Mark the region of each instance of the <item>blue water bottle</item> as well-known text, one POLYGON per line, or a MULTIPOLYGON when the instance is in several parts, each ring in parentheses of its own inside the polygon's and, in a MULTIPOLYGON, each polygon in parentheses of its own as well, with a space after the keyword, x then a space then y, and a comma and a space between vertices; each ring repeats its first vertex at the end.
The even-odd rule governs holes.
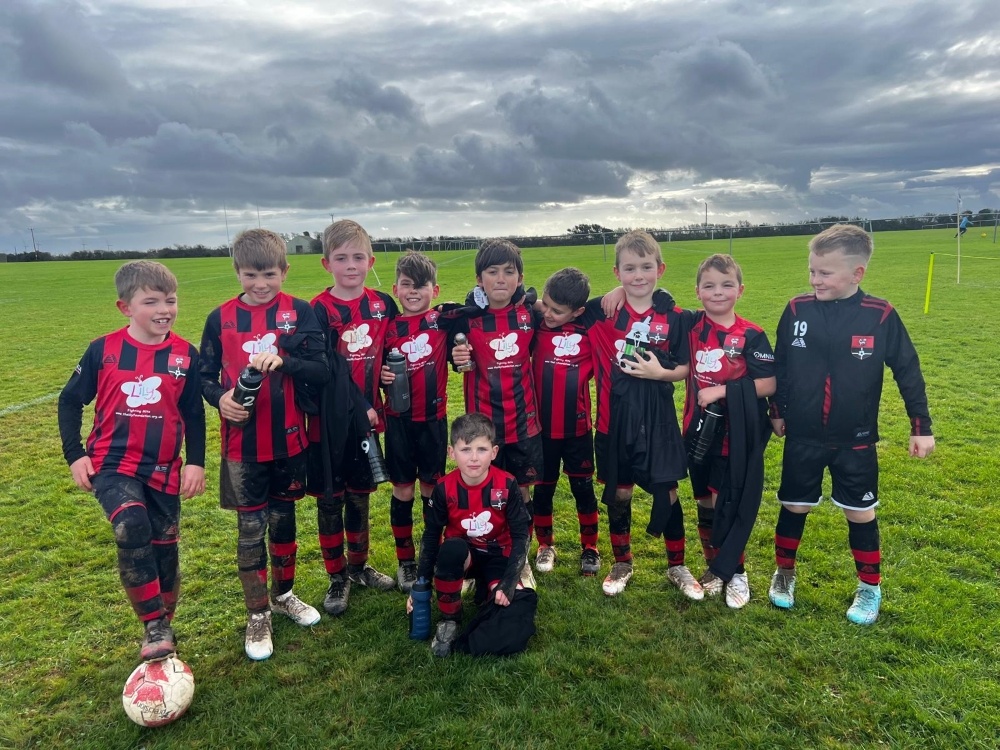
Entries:
POLYGON ((431 625, 431 584, 421 576, 411 588, 410 596, 413 604, 411 615, 409 638, 417 640, 426 640, 430 637, 431 625))

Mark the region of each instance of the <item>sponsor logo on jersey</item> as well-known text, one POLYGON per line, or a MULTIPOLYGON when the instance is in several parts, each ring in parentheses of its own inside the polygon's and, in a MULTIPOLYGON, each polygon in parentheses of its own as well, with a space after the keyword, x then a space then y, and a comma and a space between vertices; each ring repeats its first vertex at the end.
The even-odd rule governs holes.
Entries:
POLYGON ((801 337, 797 337, 792 341, 791 346, 801 348, 806 348, 805 340, 801 337))
POLYGON ((774 361, 774 357, 771 353, 755 351, 753 354, 754 358, 761 360, 772 362, 774 361))

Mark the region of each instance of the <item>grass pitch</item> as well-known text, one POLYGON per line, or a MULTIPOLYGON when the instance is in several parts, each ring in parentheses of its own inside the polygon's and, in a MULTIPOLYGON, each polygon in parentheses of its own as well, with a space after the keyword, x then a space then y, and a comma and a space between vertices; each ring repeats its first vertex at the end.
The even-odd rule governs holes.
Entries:
MULTIPOLYGON (((856 582, 842 513, 827 503, 810 517, 802 544, 796 607, 785 613, 767 603, 782 442, 774 440, 768 450, 765 501, 746 556, 754 598, 744 611, 730 612, 720 599, 691 604, 665 582, 663 544, 642 534, 649 499, 637 492, 634 517, 635 577, 622 597, 605 598, 598 579, 578 577, 574 503, 563 481, 556 496, 556 539, 561 556, 553 573, 539 577, 538 633, 524 656, 508 659, 432 658, 426 644, 408 641, 403 595, 354 589, 347 615, 306 630, 276 618, 274 657, 254 664, 242 654, 245 614, 235 570, 235 521, 217 505, 218 415, 209 409, 208 491, 183 505, 181 555, 184 580, 176 627, 183 658, 196 673, 197 693, 189 714, 173 726, 147 731, 128 722, 120 706, 120 689, 135 663, 140 631, 119 587, 111 532, 95 500, 75 488, 60 452, 54 400, 90 340, 125 323, 115 308, 111 261, 0 265, 0 336, 6 356, 0 383, 0 668, 6 677, 0 700, 0 747, 349 747, 365 748, 540 747, 803 748, 893 747, 994 748, 1000 733, 1000 641, 998 457, 1000 398, 997 358, 1000 253, 988 239, 964 237, 960 285, 951 229, 880 234, 863 288, 896 304, 922 357, 938 451, 923 462, 906 457, 908 422, 891 378, 887 378, 882 409, 881 518, 885 604, 878 624, 862 630, 843 618, 856 582), (931 312, 923 315, 928 256, 937 253, 931 312)), ((731 251, 744 268, 747 291, 736 310, 772 334, 786 299, 807 289, 805 237, 734 241, 731 251)), ((240 289, 225 259, 168 260, 180 281, 179 333, 198 344, 206 313, 240 289)), ((571 264, 588 271, 595 294, 614 286, 612 248, 587 247, 525 250, 526 281, 540 289, 549 273, 571 264)), ((731 247, 722 241, 665 243, 666 285, 682 305, 695 307, 694 272, 701 258, 731 247)), ((318 606, 327 585, 317 545, 314 503, 300 503, 297 594, 318 606)), ((473 252, 436 253, 443 299, 461 299, 473 281, 473 252)), ((395 565, 388 523, 388 490, 383 486, 372 501, 372 563, 390 573, 395 565)), ((330 282, 315 256, 294 257, 285 290, 308 299, 330 282)), ((697 576, 703 570, 689 486, 681 484, 688 534, 688 562, 697 576)), ((385 291, 390 291, 395 254, 379 255, 376 270, 385 291)), ((462 413, 459 380, 452 378, 450 413, 462 413)), ((606 574, 611 558, 604 518, 600 538, 606 574)))

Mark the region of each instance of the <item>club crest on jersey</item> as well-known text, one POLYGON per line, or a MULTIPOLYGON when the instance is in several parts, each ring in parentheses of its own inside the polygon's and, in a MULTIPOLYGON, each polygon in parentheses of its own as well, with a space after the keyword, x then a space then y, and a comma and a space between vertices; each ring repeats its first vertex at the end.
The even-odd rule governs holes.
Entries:
POLYGON ((862 361, 869 357, 873 356, 873 352, 875 340, 874 336, 870 335, 864 336, 852 336, 851 351, 853 356, 862 361))
POLYGON ((525 331, 530 331, 532 328, 530 312, 526 311, 518 311, 517 315, 518 325, 519 328, 525 331))
POLYGON ((745 336, 740 336, 731 335, 726 337, 725 343, 723 350, 729 359, 734 359, 742 353, 745 346, 745 336))
POLYGON ((287 334, 296 329, 297 315, 295 310, 279 310, 276 314, 276 318, 277 328, 284 331, 287 334))
POLYGON ((663 341, 666 341, 669 331, 669 324, 662 322, 657 322, 655 321, 651 323, 649 330, 649 341, 655 344, 658 344, 663 341))
POLYGON ((372 312, 372 317, 381 320, 385 315, 385 305, 383 301, 379 299, 371 301, 370 308, 372 312))
POLYGON ((190 365, 190 358, 182 355, 171 355, 170 360, 170 365, 168 368, 168 372, 173 376, 175 380, 186 376, 190 365))
POLYGON ((438 330, 438 320, 441 314, 436 310, 430 310, 425 314, 424 319, 429 329, 438 330))
POLYGON ((498 511, 502 511, 508 502, 508 491, 505 487, 491 490, 490 502, 490 506, 498 511))

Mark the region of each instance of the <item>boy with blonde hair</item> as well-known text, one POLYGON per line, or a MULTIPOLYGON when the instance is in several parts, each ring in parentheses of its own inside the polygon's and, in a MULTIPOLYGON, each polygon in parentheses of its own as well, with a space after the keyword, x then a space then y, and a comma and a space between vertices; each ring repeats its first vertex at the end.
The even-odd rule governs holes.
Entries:
POLYGON ((297 551, 295 501, 304 496, 306 435, 305 413, 300 405, 303 387, 319 388, 329 377, 322 333, 308 303, 280 291, 288 270, 285 242, 270 230, 252 229, 239 234, 233 244, 233 264, 243 292, 209 313, 202 338, 201 380, 204 399, 220 411, 222 458, 220 477, 220 506, 238 512, 237 564, 248 616, 244 652, 253 660, 267 659, 273 652, 271 614, 277 611, 302 626, 311 626, 321 619, 317 610, 301 601, 293 592, 297 551), (241 373, 248 365, 265 375, 251 414, 234 400, 234 390, 241 373), (267 580, 267 552, 271 560, 271 589, 269 598, 267 580))
POLYGON ((728 607, 739 610, 750 601, 750 588, 744 564, 744 550, 759 509, 764 477, 764 451, 770 430, 764 398, 775 393, 774 356, 766 335, 759 326, 735 314, 735 305, 744 292, 742 270, 730 255, 716 254, 705 259, 698 268, 695 291, 703 309, 686 313, 691 364, 686 389, 682 427, 689 449, 689 472, 698 515, 698 530, 708 569, 700 580, 706 595, 724 594, 728 607), (724 416, 714 434, 702 433, 716 422, 705 418, 705 410, 714 403, 724 416), (702 455, 693 449, 703 437, 708 450, 702 455))
POLYGON ((885 366, 891 368, 911 423, 909 455, 922 459, 935 450, 925 386, 916 351, 896 310, 885 300, 868 295, 859 288, 874 249, 869 234, 854 225, 836 224, 815 236, 809 244, 809 280, 814 292, 791 299, 778 323, 775 351, 777 388, 772 404, 772 423, 776 435, 786 437, 778 499, 781 504, 775 535, 776 570, 768 594, 773 605, 785 609, 793 607, 796 576, 795 560, 808 513, 820 503, 823 473, 828 467, 832 480, 831 501, 845 512, 858 581, 855 597, 846 617, 853 623, 866 626, 876 621, 881 606, 880 541, 875 509, 878 504, 878 416, 885 366))
POLYGON ((624 292, 625 304, 608 316, 602 309, 602 297, 590 301, 582 320, 592 341, 597 382, 597 430, 595 448, 598 480, 606 484, 602 499, 607 506, 610 536, 615 562, 602 587, 608 597, 622 593, 633 574, 631 545, 632 495, 634 483, 638 483, 653 494, 653 515, 647 530, 655 535, 663 533, 668 561, 667 579, 690 599, 703 599, 702 587, 684 564, 685 543, 683 517, 676 490, 678 480, 686 475, 686 461, 673 403, 673 383, 684 380, 688 372, 688 355, 681 312, 670 294, 655 287, 665 270, 659 245, 649 233, 637 230, 624 234, 616 244, 615 274, 624 292))
POLYGON ((125 263, 115 274, 119 311, 129 319, 129 326, 92 341, 59 397, 58 420, 64 454, 77 487, 95 495, 114 530, 120 580, 135 614, 145 627, 139 656, 143 660, 159 659, 177 650, 171 624, 180 590, 179 546, 180 501, 204 492, 205 420, 197 379, 198 355, 194 347, 171 331, 177 315, 177 280, 167 268, 157 262, 142 260, 125 263), (84 449, 80 441, 83 407, 97 398, 93 427, 84 449), (182 441, 186 445, 187 461, 182 469, 180 451, 182 441))
POLYGON ((315 444, 310 456, 309 491, 317 496, 319 541, 330 582, 323 606, 331 616, 346 612, 352 583, 388 592, 397 586, 395 580, 371 567, 369 560, 370 498, 377 485, 360 446, 366 435, 359 433, 362 425, 372 431, 370 439, 377 441, 377 434, 384 431, 383 404, 379 385, 384 357, 384 344, 390 321, 399 313, 391 296, 365 286, 366 276, 375 263, 370 237, 359 223, 346 219, 333 223, 323 231, 323 267, 335 281, 310 301, 325 336, 333 374, 323 395, 320 418, 310 423, 310 434, 315 444), (344 551, 345 533, 347 545, 346 557, 344 551))

